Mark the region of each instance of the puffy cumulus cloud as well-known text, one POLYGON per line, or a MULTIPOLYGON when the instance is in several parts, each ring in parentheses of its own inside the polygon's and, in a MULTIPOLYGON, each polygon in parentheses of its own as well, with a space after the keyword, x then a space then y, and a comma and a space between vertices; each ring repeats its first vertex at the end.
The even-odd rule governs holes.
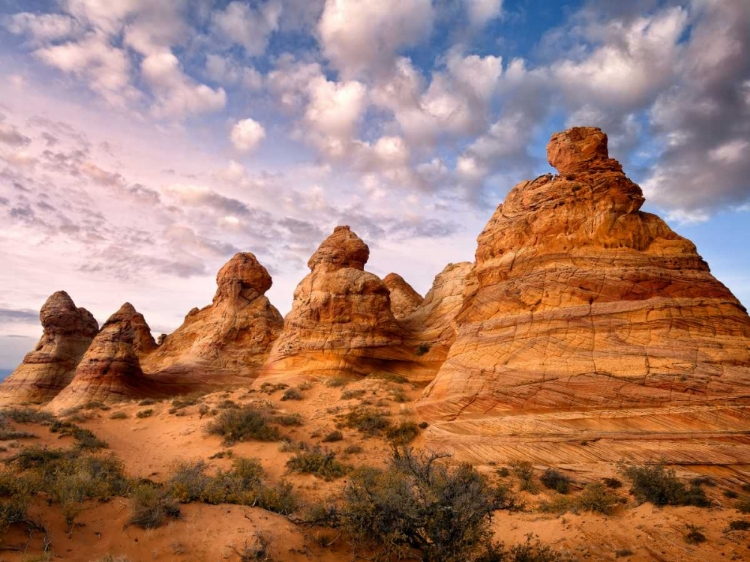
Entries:
MULTIPOLYGON (((121 31, 125 18, 136 10, 147 4, 149 0, 62 0, 61 4, 64 10, 80 21, 97 28, 109 34, 116 34, 121 31)), ((164 4, 174 4, 173 0, 165 0, 164 4)))
POLYGON ((327 0, 318 27, 318 32, 323 52, 344 75, 351 76, 361 73, 380 72, 388 69, 398 51, 402 48, 417 44, 428 36, 431 31, 435 15, 431 0, 380 0, 376 2, 369 0, 327 0))
POLYGON ((464 0, 465 2, 469 20, 473 25, 481 26, 494 19, 501 16, 503 4, 503 0, 464 0))
POLYGON ((695 0, 692 5, 691 31, 685 47, 685 55, 679 62, 679 77, 673 86, 660 94, 650 111, 651 123, 664 148, 643 186, 650 200, 670 211, 672 217, 686 221, 703 221, 718 209, 742 207, 750 202, 750 109, 747 96, 747 85, 750 78, 750 4, 739 0, 718 1, 712 0, 695 0))
POLYGON ((141 64, 141 69, 143 76, 157 96, 151 109, 153 115, 158 118, 179 118, 188 115, 217 111, 223 109, 226 104, 226 94, 223 88, 213 89, 206 85, 197 83, 184 74, 181 69, 179 59, 172 53, 167 50, 145 57, 141 64))
POLYGON ((12 33, 18 35, 29 35, 33 41, 43 43, 53 41, 58 41, 71 38, 80 34, 84 30, 77 20, 65 14, 37 14, 25 12, 5 17, 2 24, 12 33))
POLYGON ((238 121, 233 127, 230 136, 232 142, 235 148, 242 152, 251 152, 258 148, 266 136, 265 130, 261 124, 250 118, 238 121))
POLYGON ((322 68, 318 62, 307 62, 295 59, 293 55, 286 53, 279 58, 274 69, 268 73, 267 80, 270 89, 281 108, 287 111, 292 112, 301 108, 306 104, 309 98, 309 87, 312 82, 322 76, 322 68))
POLYGON ((250 91, 259 91, 263 86, 263 75, 251 66, 242 66, 232 59, 227 57, 216 54, 208 54, 206 58, 206 75, 215 82, 228 85, 240 85, 244 88, 250 91))
POLYGON ((261 3, 249 3, 237 1, 230 2, 223 10, 216 10, 212 15, 212 26, 217 39, 242 46, 249 55, 255 56, 262 55, 265 51, 271 34, 278 29, 280 17, 282 12, 282 3, 276 0, 272 0, 261 3))
POLYGON ((678 6, 663 10, 649 17, 639 17, 629 20, 592 21, 582 28, 583 39, 596 46, 591 50, 584 46, 584 55, 576 59, 563 59, 553 64, 550 69, 556 83, 574 104, 591 103, 610 108, 634 109, 641 106, 672 81, 682 49, 679 41, 688 24, 688 12, 685 8, 678 6))
POLYGON ((124 50, 112 46, 104 35, 98 32, 89 32, 82 39, 45 47, 36 50, 33 54, 47 65, 55 67, 63 72, 81 77, 87 80, 90 88, 101 95, 111 104, 118 107, 125 107, 128 103, 141 98, 140 93, 131 84, 131 70, 130 59, 124 50))

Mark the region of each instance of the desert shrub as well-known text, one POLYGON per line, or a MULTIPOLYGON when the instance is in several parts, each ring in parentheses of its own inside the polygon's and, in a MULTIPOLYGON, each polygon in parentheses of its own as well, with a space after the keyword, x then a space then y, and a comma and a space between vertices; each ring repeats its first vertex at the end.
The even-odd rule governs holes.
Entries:
POLYGON ((570 478, 556 469, 548 468, 540 477, 540 481, 547 489, 551 489, 563 494, 567 494, 570 490, 570 478))
POLYGON ((231 409, 222 411, 219 415, 206 426, 206 431, 210 434, 222 436, 224 445, 231 445, 237 442, 252 440, 265 441, 275 441, 280 439, 279 429, 271 425, 270 414, 264 410, 250 406, 246 406, 240 409, 231 409))
POLYGON ((140 484, 135 487, 131 495, 131 516, 128 523, 146 529, 158 528, 169 518, 180 518, 180 510, 175 499, 170 495, 169 491, 150 484, 140 484))
POLYGON ((741 489, 745 492, 746 492, 750 493, 750 483, 742 483, 741 485, 741 489))
POLYGON ((408 402, 409 399, 404 392, 400 389, 392 389, 391 392, 391 397, 393 401, 397 403, 401 403, 408 402))
POLYGON ((476 559, 476 562, 569 562, 571 559, 555 551, 550 547, 541 543, 536 536, 530 534, 526 536, 526 541, 512 546, 507 550, 503 544, 492 544, 483 555, 476 559))
POLYGON ((264 472, 259 460, 239 457, 233 460, 232 468, 228 471, 219 470, 212 476, 207 474, 208 466, 204 461, 191 462, 179 462, 173 468, 167 484, 170 494, 183 504, 198 501, 214 504, 225 503, 256 506, 272 511, 288 515, 296 510, 299 503, 291 485, 283 482, 275 486, 268 486, 263 482, 264 472))
POLYGON ((27 519, 28 508, 31 501, 31 488, 26 478, 20 478, 14 474, 6 471, 0 471, 0 537, 10 525, 23 522, 27 519))
POLYGON ((94 433, 75 424, 69 421, 59 421, 55 420, 50 427, 50 432, 57 433, 62 436, 72 436, 77 442, 77 446, 81 449, 99 449, 108 447, 107 442, 96 437, 94 433))
POLYGON ((232 400, 230 399, 225 399, 216 405, 216 408, 220 410, 231 409, 238 409, 239 405, 232 400))
POLYGON ((619 558, 632 556, 634 553, 633 551, 627 548, 623 549, 619 549, 615 551, 615 558, 619 558))
POLYGON ((706 537, 703 533, 701 527, 691 524, 686 524, 687 532, 684 536, 685 542, 689 544, 698 544, 702 543, 706 541, 706 537))
POLYGON ((112 413, 109 417, 114 420, 125 419, 129 418, 128 417, 127 413, 123 411, 117 411, 112 413))
POLYGON ((325 435, 327 436, 323 437, 322 442, 337 442, 343 440, 343 435, 340 431, 336 430, 335 430, 325 435))
POLYGON ((288 388, 288 385, 283 383, 275 384, 268 382, 264 382, 259 389, 263 392, 270 395, 280 390, 284 390, 288 388))
POLYGON ((361 398, 366 394, 366 390, 362 389, 354 389, 350 390, 344 390, 342 393, 340 398, 343 400, 348 400, 361 398))
POLYGON ((735 504, 735 508, 741 512, 746 514, 750 512, 750 496, 742 496, 735 504))
POLYGON ((388 413, 382 411, 371 409, 358 409, 350 412, 344 416, 344 421, 347 427, 353 428, 364 434, 371 435, 375 435, 391 427, 391 423, 387 417, 388 413))
POLYGON ((716 483, 713 479, 707 476, 700 476, 691 479, 689 483, 693 486, 702 486, 715 487, 716 483))
POLYGON ((272 417, 272 421, 276 423, 285 427, 298 426, 304 425, 304 422, 300 414, 285 414, 281 415, 277 415, 272 417))
POLYGON ((286 466, 290 471, 305 474, 312 474, 320 477, 328 481, 341 477, 350 471, 350 467, 336 460, 336 454, 331 451, 322 449, 318 447, 314 447, 311 449, 298 452, 286 462, 286 466))
POLYGON ((611 489, 618 489, 622 487, 622 483, 619 479, 615 478, 603 478, 602 481, 606 487, 610 488, 611 489))
POLYGON ((419 423, 418 426, 421 429, 425 429, 429 426, 428 422, 423 421, 419 423))
POLYGON ((269 549, 271 542, 270 536, 264 534, 259 531, 255 531, 252 543, 245 542, 241 548, 231 547, 232 549, 239 558, 240 562, 265 562, 270 561, 269 549))
POLYGON ((322 503, 317 503, 307 508, 302 517, 305 523, 316 526, 320 526, 335 527, 339 525, 339 510, 335 503, 327 502, 322 503))
POLYGON ((560 496, 552 497, 552 499, 540 502, 538 508, 540 512, 548 513, 561 514, 576 509, 576 504, 574 500, 567 496, 560 496))
POLYGON ((395 444, 399 445, 403 445, 408 443, 415 439, 419 434, 419 429, 416 423, 413 422, 405 421, 396 426, 391 426, 386 429, 386 437, 395 444))
POLYGON ((208 414, 210 409, 208 405, 202 403, 199 407, 198 411, 199 415, 199 419, 201 419, 207 414, 208 414))
POLYGON ((354 444, 348 446, 344 449, 344 453, 349 454, 357 454, 362 452, 363 450, 361 446, 359 445, 354 444))
POLYGON ((341 515, 343 525, 361 546, 368 548, 379 546, 383 557, 408 557, 414 549, 419 551, 423 560, 451 562, 470 559, 487 545, 491 536, 490 517, 495 510, 504 506, 507 491, 494 488, 470 465, 464 464, 451 468, 441 461, 445 455, 416 453, 408 447, 394 447, 388 466, 385 470, 362 468, 353 473, 345 489, 341 515))
POLYGON ((710 503, 703 490, 697 486, 688 487, 677 478, 674 469, 667 469, 662 464, 638 466, 632 465, 622 467, 622 471, 632 482, 631 492, 639 502, 649 502, 659 506, 668 505, 691 505, 699 507, 707 507, 710 503))
POLYGON ((0 427, 0 441, 6 441, 22 439, 28 439, 39 438, 34 434, 29 432, 23 431, 19 431, 0 427))
POLYGON ((728 529, 732 531, 743 531, 750 530, 750 521, 740 520, 734 520, 730 521, 728 529))
POLYGON ((535 494, 539 491, 538 487, 534 480, 534 472, 532 464, 528 461, 515 461, 510 464, 510 468, 515 476, 518 478, 520 485, 520 490, 535 494))
POLYGON ((285 390, 281 397, 281 401, 294 400, 300 401, 304 398, 302 394, 298 389, 294 388, 290 388, 285 390))
POLYGON ((148 406, 156 404, 156 400, 148 398, 142 400, 137 404, 140 406, 148 406))
POLYGON ((39 411, 29 408, 12 407, 10 408, 6 408, 0 411, 0 419, 5 418, 9 419, 17 423, 24 424, 29 424, 33 423, 40 424, 47 424, 52 423, 55 419, 53 415, 43 411, 39 411))
POLYGON ((340 376, 330 378, 326 382, 326 386, 333 388, 343 387, 352 382, 350 379, 340 376))
POLYGON ((510 470, 506 467, 502 467, 496 470, 496 472, 498 476, 502 478, 506 478, 510 476, 510 470))
POLYGON ((426 354, 430 351, 430 347, 431 347, 428 343, 422 342, 424 343, 419 344, 416 349, 415 352, 417 356, 422 356, 426 354))
POLYGON ((136 413, 136 417, 141 419, 150 417, 154 414, 154 410, 152 409, 145 409, 147 410, 143 410, 136 413))
POLYGON ((576 503, 579 508, 583 510, 596 512, 608 515, 612 513, 619 502, 618 496, 608 490, 606 486, 600 482, 595 482, 587 485, 582 494, 576 499, 576 503))
POLYGON ((739 495, 736 491, 728 489, 722 491, 723 496, 729 499, 735 499, 739 497, 739 495))

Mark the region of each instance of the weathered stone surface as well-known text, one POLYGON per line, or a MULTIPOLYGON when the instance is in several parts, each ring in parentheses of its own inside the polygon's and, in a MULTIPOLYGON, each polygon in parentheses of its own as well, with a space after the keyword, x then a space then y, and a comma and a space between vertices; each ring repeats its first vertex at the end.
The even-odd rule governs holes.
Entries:
POLYGON ((401 276, 395 273, 389 273, 382 281, 390 291, 391 311, 396 319, 400 320, 414 312, 424 300, 401 276))
POLYGON ((548 175, 520 183, 507 195, 479 237, 475 263, 470 275, 476 281, 456 319, 457 336, 444 365, 422 397, 420 413, 435 419, 467 421, 473 418, 494 418, 485 425, 501 424, 498 417, 539 412, 651 409, 655 418, 673 407, 697 407, 713 404, 746 404, 750 396, 750 317, 729 290, 714 278, 691 242, 674 233, 658 216, 640 211, 644 199, 640 188, 626 177, 617 161, 608 158, 606 137, 599 129, 579 128, 554 135, 548 147, 549 159, 564 175, 548 175))
POLYGON ((122 314, 130 316, 130 322, 134 332, 134 348, 140 359, 157 348, 157 344, 153 337, 151 330, 142 314, 138 312, 131 303, 125 303, 120 310, 122 314))
POLYGON ((0 404, 41 403, 49 401, 71 382, 77 366, 98 331, 98 323, 87 309, 76 307, 69 295, 62 290, 50 296, 41 309, 40 318, 43 328, 43 334, 33 351, 27 354, 22 363, 0 386, 0 404))
POLYGON ((157 348, 142 361, 143 370, 161 382, 202 386, 247 382, 248 377, 253 378, 267 357, 271 345, 281 330, 283 320, 280 314, 264 295, 272 283, 271 277, 252 253, 238 253, 217 273, 217 289, 212 304, 202 309, 193 308, 188 314, 183 324, 173 333, 168 335, 157 348))
POLYGON ((48 404, 48 409, 55 412, 82 405, 92 401, 108 402, 157 394, 155 386, 144 375, 141 369, 136 348, 138 339, 137 329, 141 326, 142 316, 127 302, 114 314, 109 318, 95 338, 79 363, 72 381, 48 404))
POLYGON ((320 246, 308 263, 311 271, 296 288, 292 308, 284 321, 284 330, 273 346, 268 362, 263 370, 261 377, 297 375, 367 375, 373 372, 398 370, 410 355, 402 346, 401 330, 392 313, 388 287, 376 276, 363 270, 369 254, 368 246, 346 226, 339 226, 320 246))

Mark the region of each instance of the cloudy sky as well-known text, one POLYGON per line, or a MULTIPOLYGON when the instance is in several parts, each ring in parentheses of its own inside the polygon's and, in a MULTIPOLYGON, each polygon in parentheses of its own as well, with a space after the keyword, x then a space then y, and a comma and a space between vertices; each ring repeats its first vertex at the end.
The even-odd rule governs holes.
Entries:
POLYGON ((217 269, 237 251, 253 251, 275 277, 269 298, 285 314, 310 254, 336 224, 349 224, 371 246, 370 270, 380 275, 398 271, 423 294, 446 263, 472 259, 477 235, 506 192, 519 180, 550 172, 543 149, 551 133, 571 125, 598 125, 610 134, 610 149, 648 196, 647 210, 660 213, 680 233, 692 239, 715 273, 746 305, 750 304, 750 3, 746 0, 568 0, 0 0, 0 370, 13 368, 39 337, 38 309, 50 293, 63 288, 102 322, 127 299, 143 312, 157 334, 175 329, 189 309, 211 302, 217 269))

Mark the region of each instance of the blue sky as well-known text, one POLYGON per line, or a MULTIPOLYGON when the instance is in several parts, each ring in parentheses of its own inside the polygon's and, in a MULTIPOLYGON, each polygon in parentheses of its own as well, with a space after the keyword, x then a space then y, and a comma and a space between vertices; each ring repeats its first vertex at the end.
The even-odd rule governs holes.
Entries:
POLYGON ((369 269, 381 276, 396 270, 424 294, 446 263, 472 259, 478 233, 509 189, 519 181, 549 172, 544 149, 551 133, 572 125, 598 125, 610 135, 610 150, 647 195, 645 210, 662 215, 677 232, 694 241, 716 275, 747 305, 750 301, 750 4, 744 0, 583 0, 566 2, 537 0, 160 0, 6 0, 0 4, 0 248, 0 369, 13 369, 40 334, 37 311, 48 295, 63 288, 102 322, 127 299, 143 312, 156 333, 173 331, 189 309, 211 302, 215 272, 237 251, 253 251, 275 277, 268 297, 284 313, 316 245, 338 224, 349 224, 372 247, 369 269))

